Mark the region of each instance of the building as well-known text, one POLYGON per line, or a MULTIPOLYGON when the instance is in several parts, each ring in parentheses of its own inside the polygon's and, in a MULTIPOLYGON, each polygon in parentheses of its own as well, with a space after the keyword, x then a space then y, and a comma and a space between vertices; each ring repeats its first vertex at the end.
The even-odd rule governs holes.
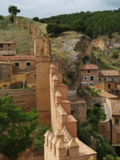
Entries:
POLYGON ((85 84, 92 85, 97 82, 98 82, 99 77, 98 76, 98 67, 94 64, 84 64, 80 66, 80 81, 81 85, 85 84))
POLYGON ((0 42, 0 55, 8 56, 12 56, 16 55, 16 43, 14 42, 0 42))
POLYGON ((99 83, 94 85, 95 87, 101 90, 103 90, 114 95, 119 96, 119 84, 115 83, 117 82, 112 81, 108 81, 106 82, 99 82, 99 83))
POLYGON ((99 82, 105 82, 110 81, 108 82, 112 81, 118 83, 120 82, 120 78, 119 80, 120 76, 120 75, 118 71, 119 70, 101 70, 103 71, 99 71, 99 82))

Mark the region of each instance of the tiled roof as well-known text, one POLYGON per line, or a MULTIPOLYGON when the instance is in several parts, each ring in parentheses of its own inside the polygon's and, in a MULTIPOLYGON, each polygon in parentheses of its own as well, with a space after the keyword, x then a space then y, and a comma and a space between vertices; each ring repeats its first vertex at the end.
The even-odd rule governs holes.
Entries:
POLYGON ((9 61, 7 60, 14 61, 28 61, 29 60, 34 61, 36 59, 35 56, 0 56, 0 61, 9 61))
POLYGON ((99 76, 119 76, 119 74, 118 70, 101 70, 103 71, 99 71, 99 76))
POLYGON ((84 69, 86 70, 87 69, 98 69, 98 67, 94 64, 83 64, 85 65, 81 65, 80 68, 81 69, 85 70, 84 69))
POLYGON ((120 100, 111 100, 111 105, 112 115, 120 115, 120 100))
POLYGON ((5 43, 9 44, 13 44, 17 42, 0 42, 0 44, 5 44, 5 43))

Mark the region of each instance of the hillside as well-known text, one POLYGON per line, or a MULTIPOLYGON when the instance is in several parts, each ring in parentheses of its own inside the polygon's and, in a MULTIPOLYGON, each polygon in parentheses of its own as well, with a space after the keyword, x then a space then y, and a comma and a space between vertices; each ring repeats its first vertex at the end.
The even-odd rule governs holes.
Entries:
MULTIPOLYGON (((22 28, 18 28, 18 26, 14 24, 9 21, 9 15, 8 17, 4 17, 4 20, 0 20, 0 41, 15 41, 16 43, 16 49, 19 55, 20 54, 22 50, 23 51, 27 53, 26 51, 29 50, 32 52, 33 52, 33 40, 32 36, 28 35, 28 29, 24 30, 22 28)), ((37 24, 44 34, 45 32, 46 34, 46 28, 45 30, 46 24, 42 24, 39 22, 33 22, 37 24)), ((21 22, 26 21, 28 27, 28 23, 33 20, 31 20, 31 19, 23 17, 21 17, 21 22)))

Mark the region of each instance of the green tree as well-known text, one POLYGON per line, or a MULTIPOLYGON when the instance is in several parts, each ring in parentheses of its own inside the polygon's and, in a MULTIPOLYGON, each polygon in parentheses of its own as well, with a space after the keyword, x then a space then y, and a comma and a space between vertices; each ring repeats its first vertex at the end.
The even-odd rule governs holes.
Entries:
POLYGON ((114 160, 114 157, 111 155, 106 155, 106 160, 114 160))
POLYGON ((33 17, 33 21, 39 21, 39 18, 37 17, 33 17))
POLYGON ((13 12, 14 15, 17 15, 17 13, 20 13, 20 9, 19 9, 15 6, 9 6, 8 11, 9 13, 13 12))
POLYGON ((3 20, 3 16, 1 14, 0 16, 0 20, 3 20))
POLYGON ((37 111, 34 109, 29 113, 21 113, 22 109, 21 107, 17 107, 13 105, 13 99, 7 94, 2 98, 0 98, 0 153, 7 157, 7 158, 11 160, 15 160, 18 159, 18 154, 19 154, 27 148, 30 148, 32 145, 32 141, 30 137, 30 134, 32 134, 34 130, 35 130, 39 123, 38 116, 35 112, 37 111))
POLYGON ((13 24, 14 20, 14 15, 11 15, 9 18, 9 19, 13 24))
POLYGON ((49 23, 46 28, 47 30, 47 34, 53 34, 51 35, 55 34, 58 34, 62 33, 62 27, 59 25, 53 23, 49 23))
POLYGON ((119 57, 119 51, 117 49, 113 49, 111 53, 112 58, 114 58, 118 59, 119 57))
POLYGON ((73 23, 73 30, 79 33, 79 32, 83 32, 84 34, 86 27, 84 23, 81 19, 78 20, 73 23))
POLYGON ((108 33, 108 37, 111 38, 112 38, 112 32, 110 30, 108 33))

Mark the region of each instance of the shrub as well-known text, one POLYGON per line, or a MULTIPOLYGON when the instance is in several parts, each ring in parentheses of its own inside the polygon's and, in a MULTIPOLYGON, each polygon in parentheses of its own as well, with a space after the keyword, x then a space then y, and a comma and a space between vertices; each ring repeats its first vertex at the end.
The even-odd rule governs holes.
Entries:
POLYGON ((86 93, 82 88, 79 92, 79 93, 81 97, 85 97, 86 95, 86 93))
POLYGON ((111 38, 112 38, 112 32, 110 30, 108 33, 108 37, 111 38))
POLYGON ((3 20, 3 16, 1 14, 0 16, 0 20, 3 20))
POLYGON ((99 112, 99 108, 95 106, 93 109, 94 114, 95 113, 98 113, 99 112))
POLYGON ((102 91, 100 89, 96 90, 94 89, 96 88, 91 88, 91 92, 92 96, 98 96, 98 92, 99 93, 102 91))
POLYGON ((9 19, 13 24, 14 20, 14 15, 11 15, 9 18, 9 19))
POLYGON ((106 155, 106 160, 114 160, 114 157, 111 155, 106 155))
POLYGON ((119 57, 119 51, 117 49, 113 49, 111 53, 112 58, 118 59, 119 57))
POLYGON ((39 21, 39 18, 37 17, 33 17, 33 21, 39 21))
POLYGON ((120 160, 120 157, 117 157, 116 160, 120 160))

